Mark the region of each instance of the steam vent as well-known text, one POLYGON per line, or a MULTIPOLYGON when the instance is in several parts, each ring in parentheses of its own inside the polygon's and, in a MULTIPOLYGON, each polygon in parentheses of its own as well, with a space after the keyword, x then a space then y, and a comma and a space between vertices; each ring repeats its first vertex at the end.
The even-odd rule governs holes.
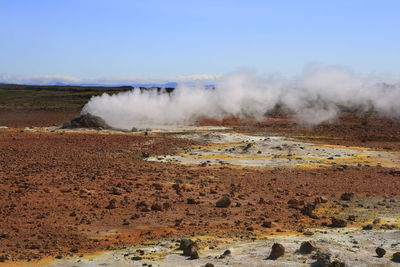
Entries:
POLYGON ((79 117, 75 118, 70 121, 63 124, 61 128, 64 129, 72 129, 83 128, 96 129, 100 130, 102 129, 106 130, 109 129, 113 129, 100 117, 87 113, 85 114, 79 116, 79 117))

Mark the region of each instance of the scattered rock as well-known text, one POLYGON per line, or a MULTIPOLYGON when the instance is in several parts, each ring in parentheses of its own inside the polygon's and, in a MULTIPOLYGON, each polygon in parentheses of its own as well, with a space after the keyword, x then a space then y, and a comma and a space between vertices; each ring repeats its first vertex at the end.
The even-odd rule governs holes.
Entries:
POLYGON ((340 198, 342 200, 347 201, 351 201, 354 197, 354 193, 343 193, 340 198))
POLYGON ((109 209, 115 209, 116 207, 116 201, 117 203, 116 199, 112 199, 108 202, 110 203, 104 208, 109 209))
POLYGON ((4 254, 5 255, 0 255, 0 262, 5 262, 6 260, 10 260, 11 259, 10 255, 4 254))
POLYGON ((0 233, 0 239, 5 238, 9 238, 9 235, 5 233, 0 233))
POLYGON ((152 204, 151 209, 151 210, 156 211, 162 211, 163 209, 162 205, 160 203, 156 202, 152 204))
POLYGON ((223 255, 227 256, 225 255, 230 255, 231 253, 232 252, 228 249, 229 250, 225 250, 223 254, 223 255))
POLYGON ((309 203, 305 203, 304 207, 300 209, 301 213, 310 217, 311 218, 317 218, 317 216, 313 214, 313 210, 314 211, 316 207, 316 203, 307 202, 309 203))
POLYGON ((210 263, 207 263, 207 265, 206 263, 204 267, 214 267, 214 264, 210 263))
POLYGON ((216 207, 222 208, 226 208, 230 206, 231 202, 230 198, 226 196, 223 196, 223 197, 219 199, 216 203, 216 207))
POLYGON ((356 220, 356 216, 354 215, 349 215, 347 219, 349 221, 354 222, 356 220))
POLYGON ((304 241, 306 242, 302 242, 300 247, 299 252, 302 254, 309 254, 314 251, 316 247, 314 242, 312 241, 304 241))
POLYGON ((306 231, 302 233, 307 236, 311 236, 315 234, 314 233, 310 231, 306 231))
POLYGON ((347 222, 343 219, 339 219, 334 217, 331 220, 331 225, 329 226, 333 227, 342 228, 347 226, 347 222))
POLYGON ((375 220, 374 218, 373 224, 378 224, 382 221, 381 220, 380 218, 376 218, 375 220))
POLYGON ((198 204, 200 203, 192 198, 188 198, 187 200, 187 204, 198 204))
POLYGON ((116 187, 112 187, 114 188, 111 188, 110 194, 117 195, 121 195, 125 192, 124 191, 122 188, 116 187))
POLYGON ((376 251, 376 253, 379 258, 383 257, 386 253, 386 250, 380 247, 377 247, 375 251, 376 251))
POLYGON ((346 266, 344 262, 342 262, 339 260, 332 260, 331 255, 332 254, 321 252, 319 252, 316 257, 317 259, 317 260, 316 264, 311 265, 313 266, 324 267, 344 267, 346 266))
POLYGON ((361 229, 366 230, 372 230, 373 228, 373 224, 368 224, 361 227, 363 228, 361 229))
POLYGON ((328 202, 328 199, 325 197, 322 196, 320 197, 315 198, 314 202, 315 204, 326 203, 328 202))
POLYGON ((389 230, 393 230, 398 228, 396 225, 392 224, 384 224, 380 226, 380 229, 389 230))
POLYGON ((267 258, 270 259, 275 260, 284 255, 285 251, 285 249, 283 245, 279 243, 274 243, 272 247, 272 249, 269 257, 267 258))
POLYGON ((273 222, 269 221, 264 221, 261 225, 262 227, 267 228, 271 228, 276 226, 273 222))

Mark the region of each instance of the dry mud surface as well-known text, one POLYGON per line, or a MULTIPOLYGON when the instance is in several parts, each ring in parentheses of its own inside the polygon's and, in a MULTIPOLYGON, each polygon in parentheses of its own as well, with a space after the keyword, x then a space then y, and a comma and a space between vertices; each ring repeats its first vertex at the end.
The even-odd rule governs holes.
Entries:
POLYGON ((400 250, 399 230, 400 208, 400 123, 371 117, 367 120, 344 115, 338 122, 322 125, 312 129, 295 125, 282 118, 269 119, 264 122, 229 120, 218 122, 204 120, 198 125, 211 127, 191 127, 144 132, 128 133, 87 130, 58 130, 48 124, 20 120, 13 125, 0 124, 0 137, 0 252, 1 266, 202 266, 209 263, 219 266, 315 266, 317 251, 305 256, 296 252, 303 240, 314 240, 317 247, 350 266, 394 266, 399 265, 391 260, 392 254, 400 250), (198 241, 200 259, 189 260, 176 249, 182 236, 198 241), (274 242, 282 243, 286 249, 285 255, 275 260, 267 260, 274 242), (331 228, 332 217, 345 220, 345 228, 331 228), (217 207, 216 202, 225 195, 232 201, 228 207, 217 207), (376 257, 375 249, 378 245, 387 251, 383 258, 376 257), (341 200, 342 193, 352 193, 350 200, 341 200), (227 248, 232 252, 228 256, 220 257, 227 248))

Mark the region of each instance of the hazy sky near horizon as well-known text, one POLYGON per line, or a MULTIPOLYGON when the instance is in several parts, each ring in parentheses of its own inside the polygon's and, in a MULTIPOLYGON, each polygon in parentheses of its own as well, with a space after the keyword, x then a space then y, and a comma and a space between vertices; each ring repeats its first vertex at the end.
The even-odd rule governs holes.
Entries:
POLYGON ((223 74, 243 67, 252 68, 262 73, 279 72, 285 75, 298 74, 309 61, 348 66, 360 73, 383 73, 400 75, 400 0, 338 0, 332 1, 310 0, 299 1, 291 0, 169 0, 148 0, 144 1, 126 0, 0 0, 0 74, 27 76, 38 75, 65 75, 83 78, 122 76, 162 78, 182 75, 205 74, 223 74))

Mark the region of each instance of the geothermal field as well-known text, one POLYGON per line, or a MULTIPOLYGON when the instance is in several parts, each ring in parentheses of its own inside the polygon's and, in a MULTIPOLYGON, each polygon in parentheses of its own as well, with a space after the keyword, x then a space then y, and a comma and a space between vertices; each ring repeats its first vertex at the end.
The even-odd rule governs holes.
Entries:
POLYGON ((237 73, 223 77, 213 86, 180 86, 173 88, 42 86, 0 85, 0 266, 298 266, 399 266, 400 256, 400 84, 357 76, 337 69, 316 72, 290 81, 271 77, 259 77, 246 73, 237 73))

